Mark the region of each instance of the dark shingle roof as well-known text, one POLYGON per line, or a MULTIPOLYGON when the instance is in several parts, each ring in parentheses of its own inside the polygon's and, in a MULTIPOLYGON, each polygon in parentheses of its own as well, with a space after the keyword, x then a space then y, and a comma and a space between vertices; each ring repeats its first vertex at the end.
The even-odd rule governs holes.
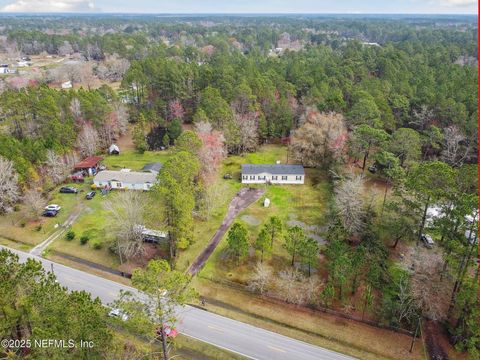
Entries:
POLYGON ((243 164, 242 167, 242 174, 251 175, 264 173, 268 173, 276 175, 305 175, 304 169, 302 165, 263 165, 243 164))
POLYGON ((142 171, 153 171, 160 172, 161 169, 163 165, 161 163, 155 162, 157 163, 149 163, 145 165, 142 169, 142 171))

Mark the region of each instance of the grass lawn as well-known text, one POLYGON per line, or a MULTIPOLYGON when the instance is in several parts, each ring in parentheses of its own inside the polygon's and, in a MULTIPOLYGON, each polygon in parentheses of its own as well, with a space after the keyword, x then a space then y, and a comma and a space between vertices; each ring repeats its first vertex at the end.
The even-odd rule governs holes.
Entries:
POLYGON ((23 244, 18 242, 16 242, 0 237, 0 245, 4 245, 4 246, 19 250, 27 252, 33 247, 27 244, 23 244))
MULTIPOLYGON (((270 208, 263 207, 263 198, 243 211, 239 216, 248 215, 253 216, 263 223, 269 216, 274 215, 278 216, 284 221, 291 219, 295 219, 306 223, 310 225, 316 225, 323 224, 324 220, 323 216, 328 203, 331 190, 324 173, 315 169, 306 169, 306 179, 304 185, 249 185, 266 189, 265 197, 271 200, 270 208)), ((286 163, 287 157, 287 147, 278 145, 265 145, 256 152, 242 156, 231 156, 225 160, 222 169, 222 175, 228 173, 232 175, 233 179, 229 180, 229 184, 236 189, 240 189, 242 185, 240 181, 241 165, 246 163, 257 164, 274 164, 277 160, 282 163, 286 163)), ((251 230, 256 230, 250 226, 251 230)))
POLYGON ((236 360, 247 359, 239 355, 195 339, 184 335, 179 335, 175 340, 175 345, 176 347, 173 352, 177 359, 188 360, 236 360))
MULTIPOLYGON (((59 188, 64 185, 58 186, 49 194, 48 201, 49 204, 59 204, 62 208, 56 217, 51 218, 41 217, 37 220, 33 221, 26 216, 24 210, 24 206, 20 203, 19 210, 2 216, 0 216, 0 237, 13 241, 35 245, 43 241, 55 230, 55 226, 63 224, 72 212, 79 207, 84 199, 83 193, 76 194, 63 194, 59 193, 59 188)), ((72 184, 65 184, 69 186, 74 186, 84 191, 89 191, 89 184, 72 184)))
POLYGON ((202 251, 213 236, 222 223, 229 204, 231 200, 235 195, 237 191, 236 187, 232 186, 222 179, 218 185, 222 187, 222 196, 218 199, 216 204, 210 217, 206 220, 195 218, 193 233, 194 242, 185 250, 181 251, 176 264, 176 268, 181 271, 186 270, 194 260, 202 251))
MULTIPOLYGON (((71 227, 75 234, 75 240, 67 241, 64 236, 54 241, 49 248, 55 250, 112 268, 116 268, 119 264, 118 258, 108 248, 114 240, 114 234, 112 226, 112 220, 105 207, 105 203, 107 199, 113 199, 120 193, 113 191, 103 197, 100 192, 91 200, 85 200, 82 196, 84 208, 81 215, 71 227), (86 235, 90 238, 87 244, 81 245, 80 240, 81 235, 86 235), (96 243, 101 247, 99 249, 95 248, 96 243)), ((139 193, 147 199, 148 199, 148 193, 139 193)))
POLYGON ((133 171, 137 171, 142 169, 144 165, 148 163, 157 162, 163 163, 168 160, 171 154, 170 151, 147 151, 142 154, 134 150, 129 150, 123 151, 120 149, 121 151, 120 155, 108 155, 104 157, 103 164, 110 170, 118 170, 123 168, 127 168, 133 171))
MULTIPOLYGON (((200 341, 182 334, 179 334, 175 339, 174 343, 170 350, 169 355, 169 359, 192 360, 241 360, 246 358, 231 352, 200 341)), ((148 354, 160 354, 161 350, 161 344, 157 341, 153 343, 144 338, 136 336, 122 329, 115 325, 112 329, 114 336, 113 342, 118 344, 118 348, 127 347, 135 347, 138 352, 136 359, 152 359, 148 354), (140 356, 140 353, 146 354, 144 356, 140 356)), ((157 355, 155 358, 159 358, 157 355)))
MULTIPOLYGON (((262 198, 241 212, 236 220, 246 226, 249 232, 250 242, 254 242, 263 224, 273 215, 279 216, 285 226, 297 222, 302 223, 306 226, 316 226, 319 230, 325 223, 325 213, 328 207, 331 190, 325 174, 321 171, 316 169, 306 169, 306 179, 304 185, 249 185, 256 187, 264 188, 266 192, 262 198), (263 206, 264 198, 269 198, 271 202, 268 208, 263 206)), ((225 160, 222 169, 222 175, 228 173, 232 175, 233 179, 226 182, 236 191, 242 187, 240 180, 240 172, 241 164, 248 163, 261 163, 272 164, 278 160, 285 164, 287 156, 286 147, 277 145, 267 145, 260 148, 257 152, 243 156, 231 156, 225 160)), ((223 239, 201 272, 201 276, 208 278, 225 278, 242 283, 246 282, 251 272, 253 262, 247 261, 238 267, 224 258, 224 252, 227 242, 223 239)), ((277 240, 273 248, 271 264, 276 268, 280 268, 289 262, 289 257, 286 251, 282 246, 283 240, 277 240)))
POLYGON ((424 359, 424 350, 420 340, 417 340, 413 353, 409 353, 411 337, 394 332, 377 328, 353 321, 337 318, 328 314, 318 313, 313 313, 307 309, 302 309, 265 300, 253 294, 223 286, 198 277, 194 281, 194 286, 199 289, 200 295, 207 297, 207 310, 281 334, 365 360, 388 359, 416 360, 424 359), (215 299, 210 303, 208 299, 215 299))
MULTIPOLYGON (((290 220, 297 220, 309 225, 323 225, 323 217, 329 198, 330 189, 323 173, 314 169, 306 169, 306 185, 250 185, 265 188, 266 192, 264 197, 240 213, 237 220, 248 227, 252 242, 257 235, 263 223, 272 215, 279 216, 284 223, 290 220), (272 201, 269 209, 262 206, 265 196, 272 201), (244 221, 241 217, 253 219, 259 224, 254 224, 244 221)), ((223 196, 215 207, 214 214, 206 221, 196 220, 194 231, 194 244, 180 254, 177 264, 178 270, 185 270, 203 249, 221 224, 226 213, 229 202, 243 186, 240 181, 241 164, 249 163, 258 164, 274 164, 277 160, 283 163, 287 161, 287 147, 278 145, 264 145, 257 152, 238 156, 231 156, 224 160, 220 173, 218 186, 226 186, 223 196), (226 180, 222 178, 226 174, 232 175, 232 180, 226 180)), ((222 241, 212 257, 217 260, 226 242, 222 241)), ((284 256, 287 254, 279 245, 278 252, 273 254, 284 256)), ((209 266, 210 260, 206 266, 212 270, 216 267, 216 261, 209 266)))

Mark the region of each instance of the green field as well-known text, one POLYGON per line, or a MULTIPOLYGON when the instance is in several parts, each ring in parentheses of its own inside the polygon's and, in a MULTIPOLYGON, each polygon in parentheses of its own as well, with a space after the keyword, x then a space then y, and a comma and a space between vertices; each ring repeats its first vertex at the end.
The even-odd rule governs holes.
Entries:
MULTIPOLYGON (((331 189, 324 173, 315 169, 306 169, 305 185, 249 185, 265 189, 265 195, 238 215, 237 221, 245 225, 249 232, 250 242, 254 242, 263 224, 273 215, 280 217, 285 227, 290 226, 286 223, 301 223, 305 226, 315 226, 320 227, 325 224, 325 214, 330 198, 331 189), (269 198, 271 202, 269 208, 263 207, 264 198, 269 198)), ((287 154, 287 148, 279 145, 267 145, 262 147, 255 153, 247 154, 243 156, 231 156, 225 160, 222 169, 222 174, 230 173, 234 178, 227 181, 232 189, 239 190, 242 186, 240 179, 241 164, 251 163, 256 164, 273 164, 278 160, 286 164, 287 154)), ((232 281, 245 282, 249 276, 256 259, 252 258, 238 266, 225 258, 224 251, 227 246, 225 239, 223 239, 199 275, 207 278, 228 279, 232 281)), ((279 239, 274 244, 271 263, 276 267, 280 267, 288 262, 288 254, 282 245, 284 240, 279 239)))
POLYGON ((127 168, 136 171, 141 170, 143 166, 149 163, 155 162, 159 162, 163 164, 171 155, 170 151, 147 151, 142 154, 136 151, 132 150, 127 150, 119 154, 121 155, 109 155, 104 157, 103 164, 110 170, 118 170, 123 168, 127 168))
POLYGON ((55 250, 110 267, 115 267, 119 264, 117 258, 109 251, 108 247, 114 238, 112 233, 109 229, 109 223, 108 214, 104 207, 104 202, 107 197, 114 197, 115 193, 113 192, 104 197, 99 191, 92 200, 87 200, 82 197, 84 207, 79 217, 70 228, 76 235, 75 239, 68 241, 63 236, 52 243, 49 249, 55 250), (80 237, 86 234, 89 238, 88 243, 84 245, 80 244, 80 237), (101 244, 101 248, 96 250, 93 246, 96 243, 101 244))
POLYGON ((85 191, 90 189, 88 184, 75 184, 71 183, 57 186, 48 196, 48 204, 59 204, 62 208, 56 217, 51 218, 41 217, 37 220, 30 220, 24 213, 24 207, 21 203, 18 210, 0 217, 0 236, 12 241, 15 241, 32 245, 36 245, 46 239, 55 229, 55 225, 62 225, 73 212, 78 210, 84 200, 85 191), (76 187, 81 191, 78 195, 72 194, 63 194, 59 193, 59 188, 66 185, 76 187))

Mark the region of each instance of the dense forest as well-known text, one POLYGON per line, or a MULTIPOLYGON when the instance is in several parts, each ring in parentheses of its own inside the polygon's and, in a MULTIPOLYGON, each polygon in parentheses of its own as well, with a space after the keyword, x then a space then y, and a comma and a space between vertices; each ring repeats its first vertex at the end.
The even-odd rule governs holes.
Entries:
MULTIPOLYGON (((480 348, 478 336, 478 271, 474 265, 478 212, 477 208, 478 114, 477 24, 469 17, 328 18, 324 17, 230 17, 160 18, 128 16, 122 17, 59 17, 53 22, 37 17, 5 18, 0 31, 4 57, 40 55, 70 56, 92 65, 88 73, 70 75, 83 88, 56 91, 46 77, 20 86, 2 80, 0 99, 0 170, 15 172, 15 185, 0 178, 0 190, 16 189, 0 203, 0 213, 13 209, 22 192, 35 185, 45 189, 64 180, 73 158, 97 154, 103 151, 131 126, 134 144, 139 152, 177 145, 184 150, 167 162, 162 177, 162 195, 187 197, 178 187, 179 182, 196 197, 168 199, 172 204, 183 202, 189 213, 198 208, 197 175, 202 171, 197 160, 189 157, 203 143, 190 132, 182 132, 182 125, 212 137, 230 156, 252 152, 264 143, 286 143, 293 160, 309 168, 318 168, 327 173, 334 191, 329 208, 327 246, 323 253, 328 264, 328 279, 321 296, 325 308, 349 291, 356 293, 361 287, 366 309, 375 300, 382 323, 414 330, 421 316, 445 322, 452 340, 460 350, 468 350, 474 359, 480 348), (407 239, 419 242, 427 222, 427 210, 434 205, 441 208, 444 215, 432 227, 444 252, 442 274, 451 277, 454 288, 446 311, 434 308, 430 293, 422 293, 406 271, 391 263, 385 237, 397 243, 407 239), (365 172, 371 165, 386 185, 380 214, 357 198, 363 180, 345 170, 352 163, 365 172), (91 88, 86 78, 100 78, 120 59, 127 61, 124 69, 114 74, 120 88, 114 90, 107 84, 91 88), (59 163, 67 169, 58 175, 59 163)), ((179 228, 178 243, 191 223, 171 217, 169 226, 179 228)), ((299 229, 288 229, 288 239, 303 239, 299 229)), ((287 242, 285 246, 295 263, 296 244, 287 242)), ((303 242, 303 259, 310 265, 308 242, 303 242)), ((202 191, 209 185, 210 177, 200 177, 202 191)), ((232 244, 242 236, 243 229, 234 229, 241 235, 232 234, 232 244)), ((170 249, 173 258, 177 247, 188 246, 176 243, 170 249)), ((264 250, 265 241, 259 241, 257 249, 264 250)))

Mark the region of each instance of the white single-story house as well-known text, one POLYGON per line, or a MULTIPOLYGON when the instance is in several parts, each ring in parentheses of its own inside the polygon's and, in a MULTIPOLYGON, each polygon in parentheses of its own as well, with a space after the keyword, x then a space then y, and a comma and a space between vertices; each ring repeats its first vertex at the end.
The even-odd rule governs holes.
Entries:
POLYGON ((132 190, 139 190, 148 191, 157 181, 157 175, 149 172, 116 171, 105 170, 99 172, 94 178, 94 184, 99 188, 117 189, 132 190))
POLYGON ((274 165, 262 165, 244 164, 242 167, 241 182, 247 184, 259 184, 263 183, 280 184, 304 184, 305 176, 305 172, 302 165, 282 165, 278 164, 274 165))

